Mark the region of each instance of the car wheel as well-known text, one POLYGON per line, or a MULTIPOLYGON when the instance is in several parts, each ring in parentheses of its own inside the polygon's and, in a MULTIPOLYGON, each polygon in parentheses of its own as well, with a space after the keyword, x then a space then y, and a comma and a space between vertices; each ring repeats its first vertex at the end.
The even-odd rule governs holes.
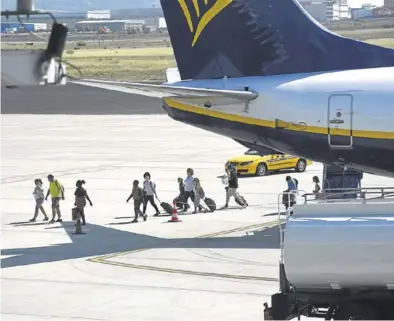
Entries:
POLYGON ((256 171, 256 175, 259 176, 265 176, 267 173, 267 168, 266 164, 262 163, 261 163, 257 166, 256 171))
POLYGON ((304 172, 306 169, 306 161, 303 159, 301 159, 297 162, 295 170, 298 172, 304 172))

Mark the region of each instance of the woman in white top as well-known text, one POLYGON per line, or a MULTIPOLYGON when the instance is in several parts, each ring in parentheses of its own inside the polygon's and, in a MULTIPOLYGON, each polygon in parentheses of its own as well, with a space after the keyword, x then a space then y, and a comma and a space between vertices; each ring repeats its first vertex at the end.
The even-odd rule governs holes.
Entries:
POLYGON ((39 210, 43 213, 44 217, 44 221, 48 221, 48 217, 44 209, 43 204, 45 198, 44 191, 44 190, 42 186, 43 184, 41 179, 35 179, 34 184, 35 182, 35 187, 33 191, 33 195, 34 195, 36 203, 35 208, 34 217, 29 221, 31 222, 35 222, 39 212, 39 210))
POLYGON ((144 194, 143 211, 143 215, 147 214, 146 213, 147 206, 148 202, 149 201, 152 206, 156 211, 156 214, 153 216, 157 216, 161 213, 160 212, 154 200, 155 196, 157 199, 156 187, 155 183, 150 180, 151 176, 149 172, 145 172, 143 178, 144 176, 143 190, 144 194))

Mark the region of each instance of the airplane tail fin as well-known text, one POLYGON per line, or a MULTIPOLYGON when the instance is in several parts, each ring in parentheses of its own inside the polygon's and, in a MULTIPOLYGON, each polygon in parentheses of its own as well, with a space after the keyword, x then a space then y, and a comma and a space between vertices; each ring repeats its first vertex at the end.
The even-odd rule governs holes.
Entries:
POLYGON ((230 77, 258 76, 340 70, 358 69, 394 66, 394 50, 364 43, 339 36, 329 31, 312 18, 296 0, 161 0, 161 3, 179 70, 182 79, 208 79, 230 77))

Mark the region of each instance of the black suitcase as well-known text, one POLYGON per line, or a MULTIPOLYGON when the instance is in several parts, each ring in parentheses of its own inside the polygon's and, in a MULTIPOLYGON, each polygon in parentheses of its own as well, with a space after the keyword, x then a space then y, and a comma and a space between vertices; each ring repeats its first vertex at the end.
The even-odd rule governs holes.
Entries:
POLYGON ((163 209, 164 211, 170 215, 172 215, 173 211, 173 207, 168 203, 164 202, 161 202, 160 205, 163 209))
POLYGON ((214 212, 216 209, 216 204, 214 200, 210 198, 207 198, 207 196, 204 200, 205 203, 211 212, 214 212))
POLYGON ((235 198, 235 201, 238 205, 243 206, 248 206, 248 204, 244 197, 239 194, 237 194, 235 198))

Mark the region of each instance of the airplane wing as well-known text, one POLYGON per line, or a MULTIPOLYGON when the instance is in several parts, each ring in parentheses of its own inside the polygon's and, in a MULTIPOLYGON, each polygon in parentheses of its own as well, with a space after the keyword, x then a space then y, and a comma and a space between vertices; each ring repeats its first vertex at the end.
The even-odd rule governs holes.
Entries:
POLYGON ((200 88, 179 86, 173 85, 163 85, 149 84, 137 83, 118 81, 112 81, 89 79, 82 79, 74 83, 89 84, 95 84, 117 86, 122 86, 143 91, 154 92, 159 92, 167 95, 178 96, 187 98, 192 97, 217 97, 228 98, 237 100, 242 101, 250 101, 256 98, 259 95, 255 92, 247 90, 232 90, 200 88))

